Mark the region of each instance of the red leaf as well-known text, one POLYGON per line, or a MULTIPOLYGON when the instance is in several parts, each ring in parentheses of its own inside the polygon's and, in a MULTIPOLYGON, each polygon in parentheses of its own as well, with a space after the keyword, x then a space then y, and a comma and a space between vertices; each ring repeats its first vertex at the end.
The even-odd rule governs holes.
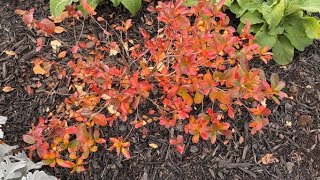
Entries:
POLYGON ((107 119, 105 115, 101 114, 96 114, 98 115, 95 115, 92 119, 95 124, 102 126, 106 126, 107 124, 107 119))
POLYGON ((179 89, 179 86, 175 85, 167 92, 167 98, 170 98, 176 95, 179 89))
POLYGON ((33 14, 35 10, 33 7, 32 9, 31 9, 24 14, 22 18, 23 22, 27 25, 29 25, 33 22, 34 18, 33 19, 33 14))
POLYGON ((37 27, 42 30, 46 33, 49 34, 53 34, 55 30, 55 24, 50 20, 46 18, 45 18, 40 21, 41 22, 36 23, 37 27))
POLYGON ((36 52, 39 52, 41 49, 43 45, 43 39, 41 38, 37 38, 37 42, 36 43, 37 45, 36 52))
POLYGON ((74 54, 78 52, 79 48, 79 46, 78 45, 74 45, 72 48, 72 51, 70 51, 74 54))

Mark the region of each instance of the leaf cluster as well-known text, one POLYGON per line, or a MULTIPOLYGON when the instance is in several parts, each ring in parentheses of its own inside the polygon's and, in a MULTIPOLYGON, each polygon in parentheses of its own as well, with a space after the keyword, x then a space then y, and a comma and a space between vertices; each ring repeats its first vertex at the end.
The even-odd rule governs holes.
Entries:
MULTIPOLYGON (((191 134, 193 143, 198 143, 199 139, 209 140, 214 144, 221 135, 228 141, 232 136, 232 120, 243 111, 249 112, 252 118, 250 124, 252 135, 268 124, 268 117, 270 113, 265 100, 270 99, 279 104, 279 100, 287 96, 281 90, 285 85, 276 74, 272 74, 269 81, 265 76, 263 70, 251 67, 251 61, 262 61, 266 64, 272 57, 267 48, 254 43, 255 38, 250 32, 250 24, 246 23, 239 36, 234 28, 229 25, 229 17, 221 11, 224 1, 214 5, 207 1, 200 1, 197 5, 190 8, 183 5, 183 0, 179 0, 175 2, 159 2, 155 8, 149 7, 150 11, 158 14, 157 19, 163 26, 153 38, 145 29, 139 28, 144 41, 142 48, 140 44, 131 43, 127 38, 123 40, 123 46, 119 47, 118 43, 113 41, 101 42, 95 37, 88 35, 87 39, 93 43, 95 48, 88 48, 85 42, 79 42, 72 49, 72 59, 68 64, 72 72, 71 84, 70 89, 74 91, 62 104, 59 110, 45 118, 39 118, 39 122, 22 138, 28 145, 30 159, 35 151, 44 163, 53 167, 57 165, 68 168, 73 172, 80 172, 85 170, 86 162, 92 152, 97 152, 99 144, 105 147, 108 142, 112 144, 109 150, 116 150, 118 154, 122 153, 125 158, 130 158, 129 148, 130 143, 126 142, 126 138, 109 136, 109 141, 100 137, 102 127, 109 126, 113 128, 114 122, 119 120, 132 124, 132 128, 139 128, 147 124, 145 120, 139 117, 139 106, 151 101, 157 108, 157 113, 148 111, 161 127, 175 130, 178 125, 184 129, 185 134, 191 134), (131 55, 129 60, 112 62, 106 55, 113 56, 118 54, 121 48, 131 55), (136 119, 127 118, 132 113, 136 113, 136 119)), ((176 147, 179 153, 183 153, 185 145, 182 134, 169 141, 176 147)), ((131 27, 131 19, 114 29, 124 33, 131 27)), ((104 19, 100 17, 99 22, 105 23, 104 19)), ((111 34, 104 31, 106 35, 111 34)))
MULTIPOLYGON (((221 121, 228 118, 235 119, 236 112, 235 107, 239 112, 239 107, 245 107, 249 112, 253 111, 252 115, 253 119, 249 126, 253 128, 250 133, 254 134, 268 124, 267 116, 269 111, 264 102, 267 99, 272 99, 279 105, 279 99, 287 96, 280 90, 285 86, 276 74, 272 74, 269 85, 262 69, 250 68, 249 63, 256 59, 260 59, 266 63, 272 58, 266 47, 262 48, 254 42, 254 36, 250 34, 250 23, 246 24, 239 36, 237 36, 233 27, 229 26, 229 17, 221 11, 224 1, 220 1, 216 6, 207 1, 201 1, 195 6, 188 8, 183 5, 183 1, 174 2, 159 2, 155 9, 148 8, 152 11, 158 13, 158 20, 165 24, 161 33, 152 38, 145 30, 139 29, 145 40, 145 47, 149 50, 150 58, 146 61, 141 61, 143 71, 142 75, 147 77, 151 75, 158 81, 157 87, 162 91, 161 102, 163 108, 159 110, 161 115, 159 124, 167 128, 174 127, 178 124, 185 127, 185 133, 193 135, 192 142, 197 143, 200 137, 205 140, 211 139, 212 144, 216 142, 217 135, 222 135, 229 139, 231 138, 230 123, 221 121), (201 113, 195 117, 189 114, 194 114, 193 109, 200 109, 201 113), (247 108, 254 101, 258 103, 257 107, 247 108), (147 66, 157 68, 152 72, 148 71, 147 66)), ((181 145, 178 149, 181 153, 181 145)))

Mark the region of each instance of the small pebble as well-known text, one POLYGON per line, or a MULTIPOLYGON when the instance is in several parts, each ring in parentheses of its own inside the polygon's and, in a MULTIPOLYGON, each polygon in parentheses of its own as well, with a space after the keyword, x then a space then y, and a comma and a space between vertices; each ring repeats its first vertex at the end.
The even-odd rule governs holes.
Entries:
POLYGON ((190 152, 192 153, 196 153, 200 150, 199 149, 198 147, 193 145, 194 146, 190 146, 190 152))
POLYGON ((284 139, 284 135, 283 134, 279 134, 279 138, 282 139, 284 139))

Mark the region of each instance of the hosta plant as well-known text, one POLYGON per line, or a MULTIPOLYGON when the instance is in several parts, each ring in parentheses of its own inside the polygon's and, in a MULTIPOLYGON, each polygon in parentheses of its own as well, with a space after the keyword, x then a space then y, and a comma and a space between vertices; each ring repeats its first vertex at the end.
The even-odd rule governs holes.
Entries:
MULTIPOLYGON (((74 3, 78 4, 76 8, 85 14, 94 14, 94 11, 97 6, 101 1, 102 0, 50 0, 50 11, 52 15, 56 18, 60 16, 65 9, 65 7, 70 5, 74 3)), ((129 10, 131 14, 135 14, 140 10, 141 6, 141 0, 111 0, 114 6, 118 6, 121 4, 127 9, 129 10)))
POLYGON ((291 62, 293 58, 295 48, 300 51, 304 50, 306 46, 312 44, 314 39, 320 39, 320 23, 319 18, 310 15, 313 13, 320 12, 320 0, 234 0, 230 6, 230 10, 238 16, 241 22, 238 27, 239 31, 243 28, 246 21, 249 20, 252 25, 251 32, 255 33, 257 43, 263 46, 267 46, 272 49, 274 60, 279 64, 287 64, 291 62))

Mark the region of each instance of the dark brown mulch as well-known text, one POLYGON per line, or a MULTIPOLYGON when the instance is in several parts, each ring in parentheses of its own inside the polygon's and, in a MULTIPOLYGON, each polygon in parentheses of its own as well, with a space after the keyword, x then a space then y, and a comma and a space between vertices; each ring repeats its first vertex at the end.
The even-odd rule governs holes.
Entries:
MULTIPOLYGON (((315 42, 303 52, 296 52, 294 61, 289 65, 280 67, 273 63, 264 67, 268 74, 274 72, 279 74, 287 84, 286 92, 293 98, 282 101, 280 106, 272 105, 273 111, 270 119, 271 123, 262 133, 252 136, 245 127, 239 118, 233 127, 239 131, 235 135, 234 140, 225 145, 221 141, 212 146, 209 142, 201 142, 196 145, 189 143, 186 151, 181 157, 173 148, 168 145, 169 133, 166 129, 160 127, 155 124, 148 126, 150 136, 142 139, 140 131, 133 131, 130 135, 131 146, 130 151, 132 156, 131 160, 125 160, 106 150, 101 150, 90 157, 87 173, 69 175, 68 170, 58 168, 52 169, 43 167, 48 173, 64 179, 199 179, 297 179, 306 180, 320 178, 320 149, 318 141, 320 140, 320 81, 320 42, 315 42), (279 162, 268 165, 263 165, 258 161, 267 153, 273 153, 279 162), (245 138, 245 142, 240 145, 238 141, 240 135, 245 138), (150 142, 158 145, 157 150, 149 147, 150 142)), ((38 36, 23 24, 20 17, 14 14, 15 8, 27 9, 33 7, 37 9, 35 17, 46 17, 48 10, 48 4, 40 0, 28 1, 7 1, 1 0, 0 11, 0 89, 5 86, 15 87, 14 91, 7 93, 0 91, 0 115, 9 117, 8 121, 4 128, 6 143, 11 145, 18 144, 22 148, 26 146, 21 139, 22 135, 28 131, 32 122, 36 123, 39 116, 44 116, 57 107, 65 96, 54 93, 44 93, 43 89, 49 87, 41 87, 32 95, 28 95, 25 89, 27 85, 34 86, 38 81, 44 84, 55 82, 56 84, 51 88, 52 92, 57 92, 66 85, 66 81, 58 81, 52 77, 47 78, 33 74, 31 61, 37 56, 50 58, 50 46, 45 46, 41 53, 35 53, 35 40, 38 36), (19 58, 10 57, 3 53, 4 50, 14 50, 19 58)), ((132 32, 132 38, 139 36, 137 29, 138 25, 145 26, 141 19, 150 16, 145 10, 134 17, 134 25, 132 32)), ((108 9, 106 5, 99 9, 106 17, 108 13, 115 10, 114 20, 125 19, 129 17, 124 10, 116 9, 108 9)), ((63 35, 63 40, 69 44, 73 44, 73 33, 63 35)), ((121 123, 116 127, 120 127, 124 134, 128 134, 130 129, 126 128, 121 123)), ((85 32, 95 32, 95 26, 85 26, 85 32)))

